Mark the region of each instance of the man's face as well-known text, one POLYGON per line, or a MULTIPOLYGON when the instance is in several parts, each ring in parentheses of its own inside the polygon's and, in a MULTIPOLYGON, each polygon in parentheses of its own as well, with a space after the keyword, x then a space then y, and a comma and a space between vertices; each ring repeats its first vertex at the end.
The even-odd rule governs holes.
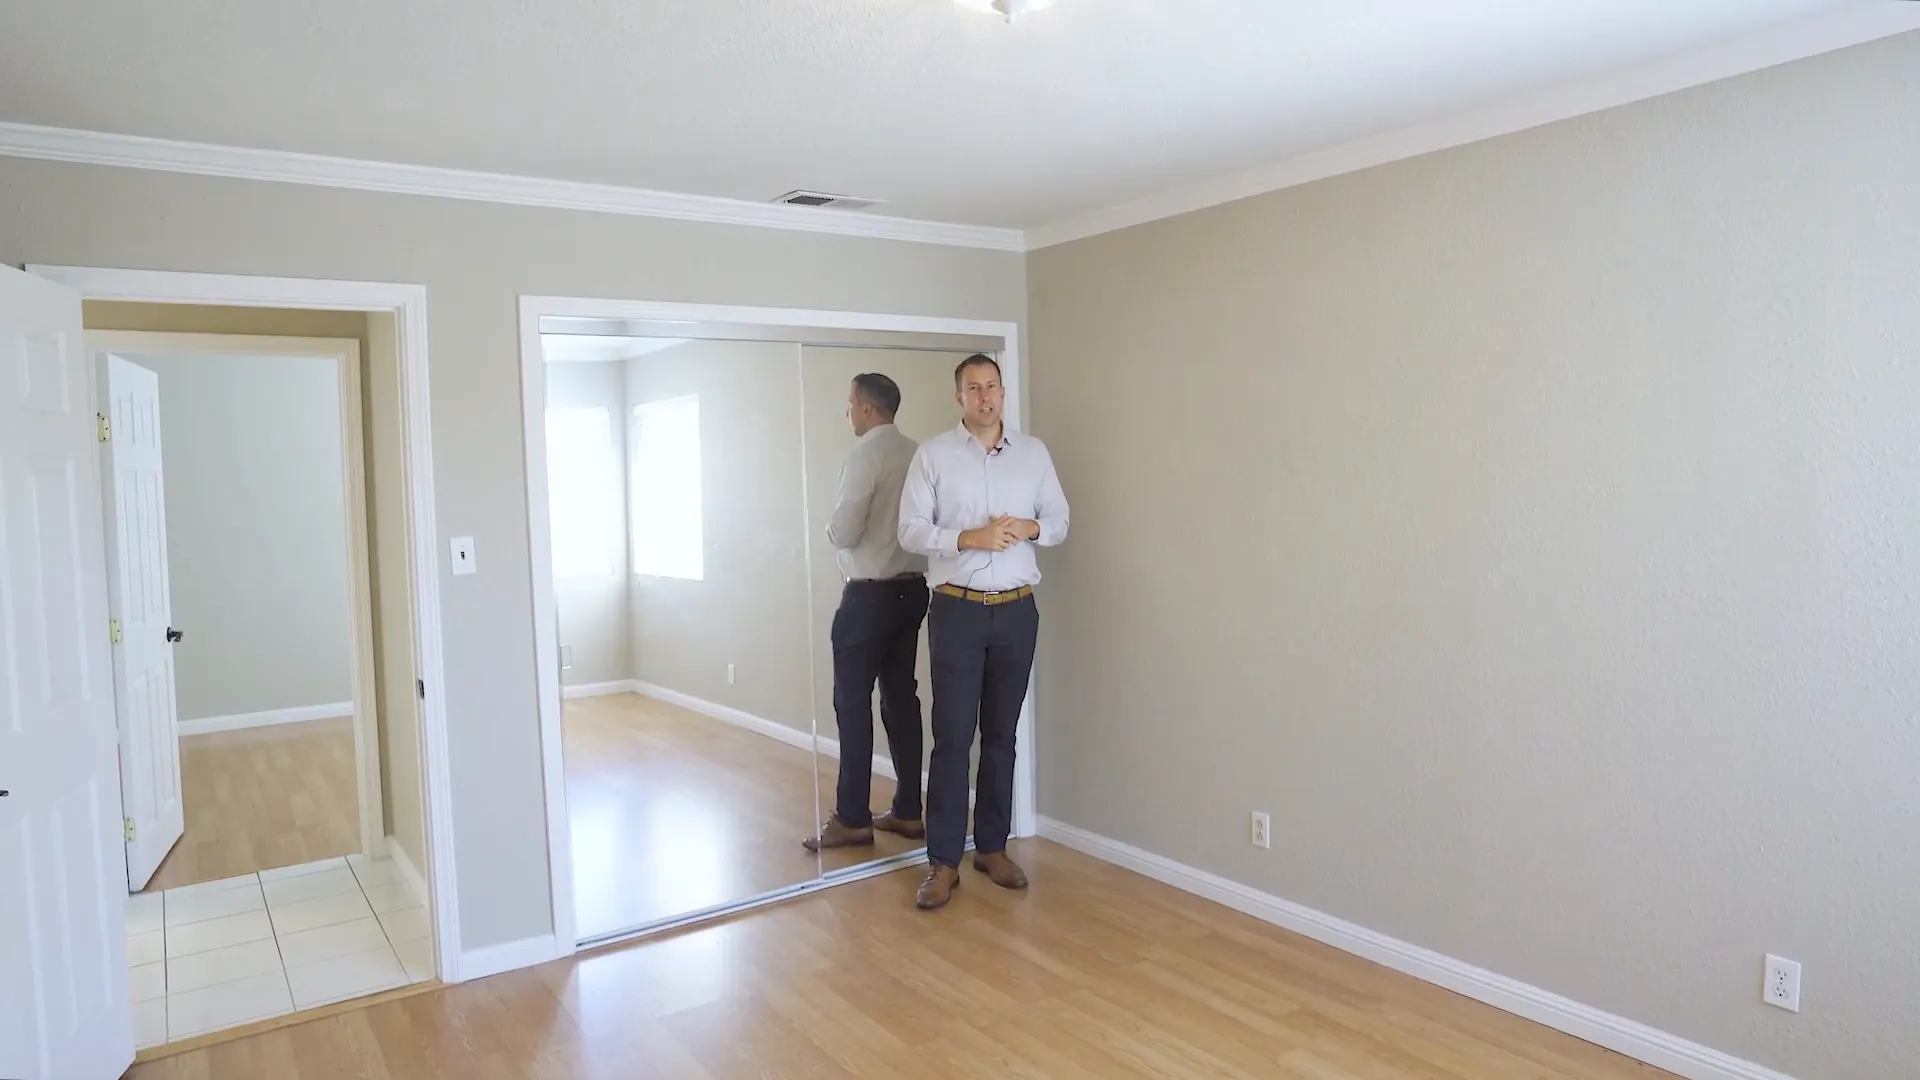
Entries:
POLYGON ((970 365, 962 371, 957 398, 969 427, 988 428, 1000 422, 1004 396, 999 374, 995 366, 985 363, 970 365))

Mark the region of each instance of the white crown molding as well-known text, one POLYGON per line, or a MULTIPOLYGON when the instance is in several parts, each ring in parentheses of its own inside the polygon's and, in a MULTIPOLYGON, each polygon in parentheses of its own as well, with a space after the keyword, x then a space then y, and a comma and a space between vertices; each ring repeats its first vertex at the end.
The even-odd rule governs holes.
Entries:
POLYGON ((1920 29, 1920 3, 1884 0, 1815 18, 1801 20, 1722 43, 1557 86, 1508 97, 1369 138, 1217 178, 1027 230, 1028 250, 1037 250, 1396 161, 1568 119, 1920 29))
POLYGON ((1020 230, 946 223, 607 185, 207 144, 4 122, 0 122, 0 156, 87 164, 551 208, 769 228, 1008 251, 1024 251, 1026 242, 1020 230))
POLYGON ((1920 2, 1881 0, 1558 86, 1509 96, 1399 129, 1025 230, 956 224, 608 185, 169 140, 0 121, 0 156, 88 164, 550 208, 790 230, 1005 251, 1037 250, 1319 180, 1600 111, 1920 29, 1920 2))

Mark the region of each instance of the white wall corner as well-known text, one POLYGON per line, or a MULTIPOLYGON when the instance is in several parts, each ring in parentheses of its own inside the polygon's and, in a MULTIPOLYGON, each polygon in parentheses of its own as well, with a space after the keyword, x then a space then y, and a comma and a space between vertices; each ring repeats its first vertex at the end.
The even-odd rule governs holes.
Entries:
POLYGON ((1041 817, 1039 836, 1381 965, 1692 1080, 1796 1080, 1786 1074, 1498 974, 1132 846, 1053 819, 1041 817))
POLYGON ((553 934, 542 935, 464 951, 458 955, 457 981, 470 981, 541 964, 563 955, 553 934))
POLYGON ((394 836, 388 835, 384 840, 386 856, 394 863, 403 880, 422 907, 430 907, 430 896, 425 877, 418 868, 413 865, 404 848, 394 836))

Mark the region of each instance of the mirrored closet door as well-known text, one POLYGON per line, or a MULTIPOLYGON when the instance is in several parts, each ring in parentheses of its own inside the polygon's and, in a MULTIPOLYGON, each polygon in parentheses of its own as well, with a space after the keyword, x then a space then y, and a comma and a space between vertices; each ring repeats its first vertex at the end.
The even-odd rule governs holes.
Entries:
MULTIPOLYGON (((924 561, 884 550, 898 520, 869 506, 856 515, 842 503, 842 478, 864 441, 887 438, 897 467, 919 441, 957 424, 953 369, 969 354, 999 349, 998 338, 675 322, 544 317, 540 326, 545 365, 546 468, 562 694, 562 736, 577 937, 585 945, 683 924, 924 858, 922 789, 931 746, 924 561), (900 618, 862 624, 850 601, 885 594, 900 618), (847 665, 850 626, 889 645, 847 665), (885 417, 862 406, 877 390, 885 417)), ((896 469, 877 499, 896 506, 903 466, 896 469)))
POLYGON ((807 344, 802 351, 806 435, 805 464, 812 547, 810 566, 815 712, 822 737, 820 763, 824 814, 845 825, 879 821, 869 841, 823 847, 823 871, 830 874, 924 852, 925 841, 915 828, 891 831, 887 817, 925 825, 925 775, 932 751, 931 681, 925 620, 928 604, 924 559, 863 533, 881 521, 897 522, 899 479, 888 470, 884 490, 867 491, 868 461, 888 464, 911 458, 915 445, 958 424, 953 371, 973 350, 807 344), (850 471, 861 474, 844 487, 841 480, 850 471))
POLYGON ((563 692, 563 744, 571 834, 577 935, 588 941, 721 909, 816 879, 819 857, 799 843, 818 825, 805 495, 797 451, 801 443, 798 346, 791 343, 600 335, 546 335, 549 494, 563 692))

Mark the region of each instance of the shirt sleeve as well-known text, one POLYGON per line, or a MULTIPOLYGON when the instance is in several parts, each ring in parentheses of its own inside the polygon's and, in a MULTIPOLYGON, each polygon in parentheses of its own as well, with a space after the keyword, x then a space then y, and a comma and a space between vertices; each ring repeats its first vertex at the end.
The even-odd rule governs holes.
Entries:
POLYGON ((935 489, 927 445, 917 450, 910 466, 902 493, 898 533, 901 547, 909 552, 924 556, 957 554, 960 530, 941 528, 935 522, 935 489))
POLYGON ((827 537, 832 547, 842 550, 853 549, 862 541, 869 510, 875 493, 877 473, 873 460, 876 455, 866 452, 871 447, 863 444, 850 457, 842 471, 835 502, 827 527, 827 537))
POLYGON ((1036 501, 1036 520, 1039 525, 1039 534, 1034 542, 1041 546, 1054 546, 1063 542, 1069 530, 1069 507, 1049 452, 1045 457, 1044 469, 1036 501))

